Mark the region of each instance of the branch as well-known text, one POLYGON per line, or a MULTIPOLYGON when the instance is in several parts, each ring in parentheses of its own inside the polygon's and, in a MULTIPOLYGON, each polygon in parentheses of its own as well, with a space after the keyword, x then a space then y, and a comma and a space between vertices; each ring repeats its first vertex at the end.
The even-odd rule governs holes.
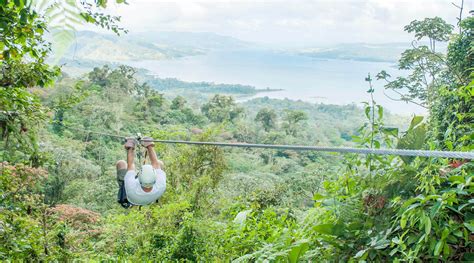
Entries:
POLYGON ((428 109, 429 108, 420 103, 416 102, 412 100, 407 99, 403 94, 393 89, 391 89, 403 98, 398 99, 390 97, 385 91, 385 89, 383 92, 385 96, 391 100, 396 101, 402 101, 412 103, 418 106, 422 107, 426 109, 428 109))

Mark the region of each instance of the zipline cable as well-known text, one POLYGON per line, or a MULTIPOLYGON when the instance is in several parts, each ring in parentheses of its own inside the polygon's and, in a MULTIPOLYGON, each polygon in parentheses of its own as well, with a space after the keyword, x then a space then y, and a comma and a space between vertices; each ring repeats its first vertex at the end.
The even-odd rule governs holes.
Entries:
MULTIPOLYGON (((453 158, 462 159, 474 159, 474 152, 446 151, 419 150, 401 149, 384 149, 341 147, 312 146, 294 145, 255 144, 253 143, 236 143, 214 142, 193 141, 175 140, 164 140, 154 139, 150 141, 159 143, 172 144, 203 145, 209 146, 228 147, 251 148, 278 149, 283 150, 306 151, 334 152, 341 153, 371 154, 382 155, 412 156, 427 157, 453 158)), ((88 131, 71 127, 67 128, 88 132, 99 135, 124 139, 133 137, 124 136, 100 132, 88 131)))
POLYGON ((284 150, 307 151, 316 151, 329 152, 348 153, 367 154, 388 155, 409 156, 432 157, 454 158, 465 159, 474 159, 474 152, 437 151, 419 150, 397 149, 382 149, 339 147, 312 146, 292 145, 282 145, 262 144, 240 143, 231 143, 209 142, 192 141, 172 140, 153 140, 153 142, 175 144, 205 145, 213 146, 228 147, 255 148, 278 149, 284 150))

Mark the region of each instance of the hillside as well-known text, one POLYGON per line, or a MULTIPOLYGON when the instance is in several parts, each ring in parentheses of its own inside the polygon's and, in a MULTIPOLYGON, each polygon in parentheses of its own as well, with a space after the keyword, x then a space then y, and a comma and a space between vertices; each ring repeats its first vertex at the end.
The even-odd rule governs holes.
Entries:
POLYGON ((64 59, 84 61, 107 62, 107 63, 132 61, 139 60, 153 60, 170 59, 201 54, 210 51, 208 50, 242 48, 248 46, 248 44, 233 38, 210 33, 161 32, 153 32, 129 34, 122 36, 85 31, 77 31, 75 41, 66 54, 64 59))
POLYGON ((87 61, 104 62, 108 63, 129 61, 134 60, 154 60, 175 58, 177 57, 201 54, 203 51, 196 47, 188 47, 160 46, 147 42, 139 40, 130 35, 123 37, 110 34, 103 34, 86 31, 77 32, 76 40, 65 55, 65 59, 71 59, 87 61))
POLYGON ((318 47, 299 50, 296 52, 302 55, 320 59, 330 59, 353 60, 363 61, 384 62, 395 62, 399 59, 400 55, 405 49, 409 48, 409 44, 405 43, 394 43, 378 44, 354 43, 352 44, 341 44, 329 47, 318 47))

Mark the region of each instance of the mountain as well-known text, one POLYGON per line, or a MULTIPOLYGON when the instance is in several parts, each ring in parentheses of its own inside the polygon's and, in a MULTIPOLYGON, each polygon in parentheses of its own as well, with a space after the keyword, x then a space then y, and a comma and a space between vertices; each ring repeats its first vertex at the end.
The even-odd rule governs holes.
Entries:
POLYGON ((308 56, 321 59, 331 59, 354 60, 362 61, 383 62, 396 62, 399 58, 402 52, 410 47, 409 43, 390 43, 378 44, 356 43, 349 44, 341 44, 329 47, 308 48, 296 51, 300 55, 308 56))
POLYGON ((195 49, 205 51, 223 49, 238 49, 251 47, 255 44, 239 40, 235 38, 207 32, 156 32, 152 33, 146 32, 148 33, 135 33, 125 36, 128 38, 152 44, 157 47, 171 47, 183 49, 195 49))
POLYGON ((138 60, 153 60, 174 58, 178 57, 201 54, 201 50, 190 48, 179 48, 168 46, 157 46, 145 41, 141 41, 131 36, 119 36, 108 34, 103 34, 87 31, 77 32, 75 41, 66 54, 64 58, 69 59, 88 61, 109 62, 118 62, 138 60))
POLYGON ((79 31, 73 44, 65 55, 64 60, 73 60, 103 62, 112 63, 139 60, 156 60, 177 58, 185 56, 189 56, 203 54, 211 50, 222 49, 230 49, 243 48, 251 44, 233 38, 212 33, 165 32, 154 32, 130 34, 119 36, 88 31, 79 31))

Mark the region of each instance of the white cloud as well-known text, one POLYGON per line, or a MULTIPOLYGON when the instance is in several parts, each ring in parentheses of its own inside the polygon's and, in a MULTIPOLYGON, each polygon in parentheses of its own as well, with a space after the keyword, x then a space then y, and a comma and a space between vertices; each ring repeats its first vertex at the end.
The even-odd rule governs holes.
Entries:
MULTIPOLYGON (((439 16, 454 24, 458 11, 451 3, 451 0, 363 0, 284 0, 262 1, 240 0, 178 0, 174 1, 156 0, 129 0, 129 5, 122 5, 112 4, 109 12, 122 16, 123 25, 132 32, 155 31, 208 31, 231 36, 250 41, 287 45, 297 45, 301 46, 345 42, 380 42, 403 41, 412 38, 403 31, 403 26, 407 24, 412 20, 427 17, 439 16)), ((465 1, 466 10, 472 9, 472 2, 465 1)))

